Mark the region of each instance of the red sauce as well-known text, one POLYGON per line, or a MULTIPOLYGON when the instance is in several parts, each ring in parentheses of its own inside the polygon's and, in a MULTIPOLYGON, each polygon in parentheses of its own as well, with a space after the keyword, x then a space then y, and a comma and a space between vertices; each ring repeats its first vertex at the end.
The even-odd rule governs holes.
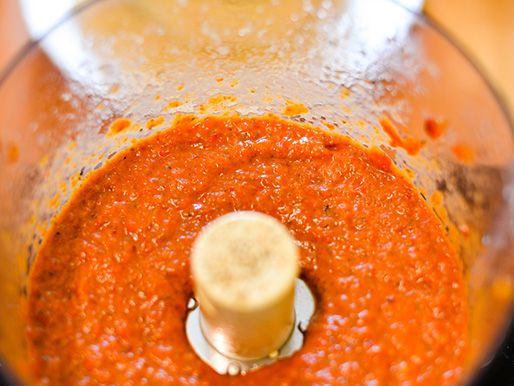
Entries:
POLYGON ((449 244, 440 223, 412 185, 396 172, 389 159, 377 151, 369 152, 345 138, 274 118, 210 118, 203 120, 187 117, 176 123, 175 127, 141 142, 114 157, 107 165, 93 174, 60 214, 43 245, 32 270, 29 291, 29 316, 28 339, 34 374, 42 385, 114 384, 118 385, 167 384, 216 385, 384 385, 407 384, 441 385, 454 384, 461 373, 466 349, 468 316, 465 285, 460 261, 449 244), (189 264, 189 250, 200 229, 209 221, 234 210, 257 210, 276 217, 289 228, 301 247, 301 273, 317 295, 317 309, 302 349, 294 356, 243 376, 231 377, 216 374, 194 354, 187 341, 184 329, 187 301, 192 292, 189 264))

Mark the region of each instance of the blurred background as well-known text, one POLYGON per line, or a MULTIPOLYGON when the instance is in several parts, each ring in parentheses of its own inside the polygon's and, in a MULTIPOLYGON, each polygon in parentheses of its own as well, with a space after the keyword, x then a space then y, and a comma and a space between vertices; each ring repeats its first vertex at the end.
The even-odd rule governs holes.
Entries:
MULTIPOLYGON (((512 117, 514 109, 514 0, 396 0, 414 11, 424 12, 439 25, 466 51, 494 85, 501 96, 509 107, 512 117)), ((88 2, 88 0, 0 0, 0 73, 32 37, 36 38, 44 33, 69 12, 74 7, 88 2)))

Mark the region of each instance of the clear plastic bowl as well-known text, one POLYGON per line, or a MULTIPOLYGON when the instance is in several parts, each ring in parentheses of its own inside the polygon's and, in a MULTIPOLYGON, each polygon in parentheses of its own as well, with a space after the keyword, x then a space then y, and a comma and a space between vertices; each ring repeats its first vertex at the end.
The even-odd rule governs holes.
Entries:
POLYGON ((337 124, 337 130, 368 146, 378 146, 394 158, 396 165, 407 173, 429 202, 435 191, 443 192, 443 203, 434 203, 434 210, 447 227, 448 233, 463 261, 468 279, 471 315, 469 360, 463 383, 471 382, 495 349, 511 317, 514 271, 514 189, 512 185, 514 146, 513 127, 493 90, 469 60, 429 21, 387 0, 320 1, 278 0, 248 1, 221 0, 172 2, 166 1, 107 0, 86 2, 25 51, 0 78, 0 354, 5 367, 26 383, 31 384, 25 337, 26 280, 30 267, 51 220, 87 174, 134 140, 166 128, 178 112, 202 115, 237 113, 244 115, 283 114, 286 103, 301 103, 309 109, 305 115, 285 118, 305 121, 326 129, 326 123, 337 124), (410 155, 401 148, 394 147, 377 122, 385 114, 397 125, 401 135, 417 138, 426 144, 418 155, 410 155), (114 136, 106 135, 109 124, 118 117, 127 117, 140 124, 161 115, 166 122, 149 130, 131 131, 114 136), (446 123, 446 135, 436 140, 425 133, 427 118, 446 123))

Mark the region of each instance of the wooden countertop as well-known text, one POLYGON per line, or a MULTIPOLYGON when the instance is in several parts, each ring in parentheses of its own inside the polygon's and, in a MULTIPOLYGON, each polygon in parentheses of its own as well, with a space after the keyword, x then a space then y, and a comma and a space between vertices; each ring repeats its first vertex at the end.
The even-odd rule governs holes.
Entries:
POLYGON ((23 25, 20 11, 16 0, 0 0, 0 72, 12 58, 28 39, 28 33, 23 25))
POLYGON ((437 21, 445 30, 449 32, 462 47, 473 57, 489 78, 510 107, 511 115, 514 119, 514 0, 427 0, 425 4, 425 13, 437 21))

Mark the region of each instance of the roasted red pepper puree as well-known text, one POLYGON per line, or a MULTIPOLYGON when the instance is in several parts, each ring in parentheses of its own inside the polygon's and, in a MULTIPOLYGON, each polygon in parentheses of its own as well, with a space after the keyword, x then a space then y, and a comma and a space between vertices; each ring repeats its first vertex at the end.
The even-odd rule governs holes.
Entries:
POLYGON ((462 371, 467 339, 467 299, 461 264, 445 237, 443 228, 413 186, 393 168, 388 158, 377 152, 367 151, 345 138, 275 118, 210 118, 201 120, 185 116, 173 128, 142 141, 118 155, 91 176, 58 217, 42 247, 32 271, 29 292, 28 342, 35 375, 41 384, 56 385, 106 384, 129 385, 195 384, 200 385, 299 385, 324 384, 375 385, 416 384, 441 385, 454 383, 462 371), (241 377, 219 376, 196 356, 185 337, 186 302, 193 293, 188 260, 191 245, 202 226, 223 214, 238 210, 257 210, 274 216, 286 225, 300 244, 302 275, 317 294, 317 310, 301 351, 289 358, 241 377))

